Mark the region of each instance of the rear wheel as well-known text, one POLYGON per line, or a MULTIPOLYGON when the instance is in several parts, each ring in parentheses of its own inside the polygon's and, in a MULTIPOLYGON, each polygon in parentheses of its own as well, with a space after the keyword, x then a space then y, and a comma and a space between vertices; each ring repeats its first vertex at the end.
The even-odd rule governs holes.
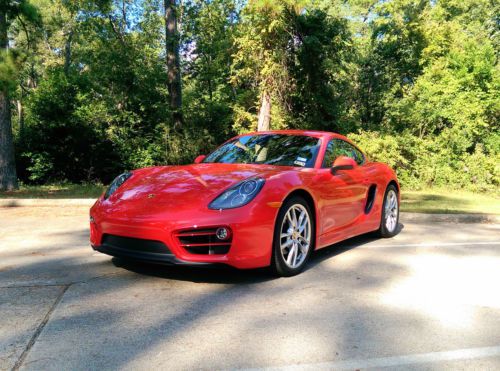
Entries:
POLYGON ((292 197, 283 204, 279 212, 275 227, 272 260, 272 268, 279 276, 292 276, 301 272, 305 266, 314 247, 314 241, 315 227, 310 208, 307 202, 302 197, 292 197))
POLYGON ((384 198, 380 227, 377 233, 382 237, 386 238, 393 237, 397 233, 399 217, 399 205, 398 192, 396 187, 392 184, 387 187, 384 198))

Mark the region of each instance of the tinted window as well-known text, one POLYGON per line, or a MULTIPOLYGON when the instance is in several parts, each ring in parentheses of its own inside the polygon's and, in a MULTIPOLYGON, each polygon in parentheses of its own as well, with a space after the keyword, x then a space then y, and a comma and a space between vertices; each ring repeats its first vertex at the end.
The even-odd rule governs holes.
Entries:
POLYGON ((364 155, 356 148, 347 142, 343 140, 339 139, 334 139, 329 142, 326 150, 322 166, 323 168, 327 168, 331 167, 334 161, 340 156, 346 156, 351 158, 355 160, 359 166, 364 163, 364 155))
POLYGON ((334 161, 338 156, 336 150, 335 152, 336 147, 334 145, 334 141, 332 140, 328 143, 327 150, 326 148, 324 159, 322 165, 323 168, 330 168, 332 165, 334 161))
POLYGON ((317 154, 319 146, 319 139, 314 137, 276 134, 264 134, 260 135, 253 135, 243 136, 225 144, 217 149, 205 158, 204 163, 236 163, 265 164, 285 166, 313 167, 317 154))

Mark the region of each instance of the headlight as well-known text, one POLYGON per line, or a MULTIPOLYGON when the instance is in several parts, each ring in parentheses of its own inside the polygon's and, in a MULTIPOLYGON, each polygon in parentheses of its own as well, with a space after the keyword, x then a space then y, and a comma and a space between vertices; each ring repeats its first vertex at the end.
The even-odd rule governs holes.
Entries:
POLYGON ((262 188, 265 182, 265 180, 261 178, 252 178, 239 183, 225 191, 211 202, 208 207, 211 209, 229 209, 243 206, 249 203, 259 192, 262 188))
POLYGON ((119 176, 114 179, 106 191, 104 195, 104 199, 108 199, 126 180, 132 176, 132 172, 126 172, 119 175, 119 176))

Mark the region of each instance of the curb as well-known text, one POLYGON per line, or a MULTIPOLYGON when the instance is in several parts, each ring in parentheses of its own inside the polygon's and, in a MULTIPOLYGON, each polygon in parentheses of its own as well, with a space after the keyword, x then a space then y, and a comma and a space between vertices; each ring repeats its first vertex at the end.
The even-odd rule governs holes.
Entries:
POLYGON ((0 199, 0 207, 65 207, 69 206, 82 207, 91 207, 95 203, 96 199, 49 199, 35 198, 31 199, 27 198, 25 199, 19 198, 15 199, 14 198, 10 199, 0 199))
MULTIPOLYGON (((486 214, 439 214, 423 213, 401 212, 400 219, 401 222, 420 223, 499 223, 500 225, 500 215, 486 214)), ((38 198, 28 199, 19 199, 0 199, 0 207, 86 207, 90 208, 97 199, 42 199, 38 198)))
POLYGON ((400 222, 423 223, 493 223, 500 223, 500 215, 488 214, 441 214, 423 213, 401 212, 400 217, 400 222))

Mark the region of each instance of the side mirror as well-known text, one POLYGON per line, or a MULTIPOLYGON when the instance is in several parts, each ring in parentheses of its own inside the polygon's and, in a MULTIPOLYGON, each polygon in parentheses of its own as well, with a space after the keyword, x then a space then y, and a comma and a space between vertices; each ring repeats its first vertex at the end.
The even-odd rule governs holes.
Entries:
POLYGON ((198 164, 202 162, 206 157, 206 155, 200 155, 196 157, 194 161, 195 164, 198 164))
POLYGON ((349 157, 345 156, 339 156, 334 162, 331 169, 331 173, 334 175, 340 170, 350 170, 354 169, 357 165, 356 161, 353 159, 349 157))

